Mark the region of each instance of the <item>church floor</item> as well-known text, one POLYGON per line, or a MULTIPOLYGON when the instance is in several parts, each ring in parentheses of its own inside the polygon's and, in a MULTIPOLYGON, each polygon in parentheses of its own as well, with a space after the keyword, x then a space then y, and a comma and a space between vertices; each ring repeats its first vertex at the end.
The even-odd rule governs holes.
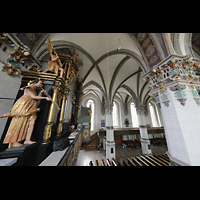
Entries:
MULTIPOLYGON (((80 150, 79 153, 77 161, 76 166, 89 166, 89 162, 92 161, 93 161, 94 164, 96 160, 106 159, 106 152, 101 146, 100 151, 100 152, 97 150, 80 150)), ((142 153, 141 148, 124 148, 120 145, 116 145, 115 147, 116 153, 116 158, 119 157, 125 157, 125 159, 128 155, 130 157, 132 156, 141 155, 142 153)), ((155 145, 157 146, 151 145, 152 154, 153 153, 157 153, 166 152, 167 150, 167 145, 163 144, 159 144, 161 145, 155 145)))

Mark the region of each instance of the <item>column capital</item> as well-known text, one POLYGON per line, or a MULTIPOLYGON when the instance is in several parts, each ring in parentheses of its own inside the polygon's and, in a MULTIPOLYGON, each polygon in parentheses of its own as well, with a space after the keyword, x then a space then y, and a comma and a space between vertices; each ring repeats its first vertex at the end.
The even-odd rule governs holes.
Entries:
POLYGON ((200 98, 198 94, 200 90, 200 81, 199 76, 196 75, 196 71, 200 66, 200 62, 196 59, 191 56, 183 56, 172 54, 166 58, 161 62, 157 65, 156 65, 144 76, 144 80, 149 81, 150 90, 150 94, 155 98, 157 103, 160 104, 161 102, 168 107, 170 102, 167 93, 168 89, 173 92, 177 100, 184 106, 187 99, 185 94, 184 89, 188 88, 192 91, 191 95, 193 95, 194 99, 199 106, 200 104, 200 98))
POLYGON ((110 113, 111 114, 113 110, 113 104, 107 104, 106 103, 105 108, 106 113, 110 113))
POLYGON ((149 82, 150 87, 151 91, 153 91, 164 90, 166 86, 171 85, 172 85, 177 81, 182 81, 186 83, 195 83, 199 85, 200 85, 199 78, 200 77, 196 75, 196 71, 197 67, 200 67, 200 63, 195 59, 191 56, 181 56, 172 54, 166 58, 161 62, 157 65, 155 65, 146 75, 145 73, 144 79, 149 82))
POLYGON ((146 111, 147 113, 147 109, 145 105, 139 105, 135 106, 137 114, 139 115, 143 115, 147 114, 146 111))

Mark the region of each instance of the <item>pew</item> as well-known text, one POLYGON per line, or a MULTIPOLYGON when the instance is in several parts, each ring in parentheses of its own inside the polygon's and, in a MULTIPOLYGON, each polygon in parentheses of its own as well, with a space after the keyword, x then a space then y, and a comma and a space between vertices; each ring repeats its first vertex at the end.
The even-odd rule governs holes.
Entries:
POLYGON ((168 164, 170 162, 169 158, 164 156, 162 152, 161 154, 157 154, 158 157, 164 159, 168 164))
POLYGON ((151 166, 144 161, 138 156, 136 156, 137 160, 138 160, 143 164, 145 164, 142 166, 151 166))
POLYGON ((162 166, 162 165, 151 158, 150 155, 145 155, 147 154, 143 155, 152 162, 156 164, 156 166, 162 166))
POLYGON ((138 166, 128 157, 127 156, 128 163, 132 164, 130 165, 133 166, 138 166))
POLYGON ((170 162, 170 161, 167 155, 165 154, 164 154, 159 155, 162 157, 169 162, 170 162))
POLYGON ((104 160, 102 158, 101 162, 101 166, 106 166, 104 160))
POLYGON ((138 162, 136 158, 132 157, 132 160, 136 162, 135 163, 139 166, 144 166, 139 162, 138 162))
POLYGON ((122 163, 119 157, 117 158, 118 164, 118 166, 124 166, 123 161, 122 163))
POLYGON ((157 166, 143 156, 141 156, 139 157, 145 161, 145 162, 150 164, 150 166, 157 166))
POLYGON ((122 157, 122 161, 125 167, 126 166, 130 166, 130 164, 123 158, 125 157, 122 157))
POLYGON ((116 163, 114 158, 112 158, 112 166, 118 166, 117 163, 116 163))
MULTIPOLYGON (((105 160, 105 162, 103 158, 100 162, 97 159, 95 162, 97 167, 98 166, 169 166, 169 159, 166 153, 155 154, 155 152, 153 155, 149 154, 150 155, 144 154, 146 155, 140 155, 132 156, 131 158, 127 157, 128 158, 121 157, 117 157, 117 161, 116 162, 114 158, 111 159, 111 161, 108 159, 105 160)), ((89 166, 94 166, 92 161, 90 161, 89 164, 89 166)))
POLYGON ((163 164, 160 166, 164 166, 162 165, 167 166, 168 166, 168 165, 157 158, 151 155, 148 156, 152 158, 152 159, 158 161, 156 162, 163 164))
POLYGON ((93 164, 91 160, 89 163, 90 166, 93 166, 93 164))
POLYGON ((167 164, 170 163, 161 157, 155 154, 153 154, 154 156, 155 157, 162 161, 163 162, 167 164))
POLYGON ((96 162, 96 166, 99 166, 99 163, 97 159, 96 162))
POLYGON ((107 166, 112 166, 108 158, 106 161, 107 162, 107 166))
POLYGON ((122 142, 126 144, 128 148, 136 148, 136 142, 131 140, 126 140, 128 141, 124 141, 122 142))

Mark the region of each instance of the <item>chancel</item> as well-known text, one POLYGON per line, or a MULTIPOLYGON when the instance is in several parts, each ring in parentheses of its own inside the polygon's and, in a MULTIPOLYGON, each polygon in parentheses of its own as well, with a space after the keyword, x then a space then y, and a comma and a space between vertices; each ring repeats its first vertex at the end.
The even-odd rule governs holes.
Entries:
POLYGON ((196 166, 200 165, 200 78, 200 33, 0 33, 0 88, 0 165, 25 166, 196 166))

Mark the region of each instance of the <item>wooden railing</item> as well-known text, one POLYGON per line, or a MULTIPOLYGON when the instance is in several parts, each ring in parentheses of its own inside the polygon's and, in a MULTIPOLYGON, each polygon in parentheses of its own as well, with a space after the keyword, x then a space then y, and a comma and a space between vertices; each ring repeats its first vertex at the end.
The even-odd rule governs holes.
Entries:
POLYGON ((78 133, 73 141, 70 145, 62 159, 60 161, 58 165, 59 166, 75 166, 77 159, 78 155, 82 142, 82 129, 78 131, 78 133))

